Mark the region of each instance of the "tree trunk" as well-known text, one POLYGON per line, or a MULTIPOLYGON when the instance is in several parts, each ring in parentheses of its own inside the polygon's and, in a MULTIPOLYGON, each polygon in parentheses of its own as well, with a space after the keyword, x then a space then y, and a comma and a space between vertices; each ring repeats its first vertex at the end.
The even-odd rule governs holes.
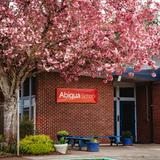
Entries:
POLYGON ((13 70, 11 70, 11 74, 6 73, 3 69, 4 68, 0 67, 0 88, 4 96, 4 135, 8 144, 11 142, 12 143, 13 141, 16 142, 17 129, 17 114, 18 104, 17 104, 19 93, 18 95, 20 84, 32 73, 32 69, 26 69, 26 65, 25 67, 20 70, 19 72, 19 69, 17 74, 16 69, 17 68, 13 68, 13 70))
POLYGON ((4 133, 6 140, 7 144, 11 143, 16 141, 17 125, 17 98, 18 92, 16 92, 11 96, 5 96, 4 99, 4 133))

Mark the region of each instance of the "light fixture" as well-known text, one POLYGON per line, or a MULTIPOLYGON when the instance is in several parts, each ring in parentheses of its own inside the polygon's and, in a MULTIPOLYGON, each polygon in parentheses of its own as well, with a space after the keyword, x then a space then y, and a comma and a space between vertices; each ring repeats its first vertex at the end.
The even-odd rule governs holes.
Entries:
POLYGON ((117 81, 120 82, 122 78, 122 76, 118 76, 118 77, 117 81))

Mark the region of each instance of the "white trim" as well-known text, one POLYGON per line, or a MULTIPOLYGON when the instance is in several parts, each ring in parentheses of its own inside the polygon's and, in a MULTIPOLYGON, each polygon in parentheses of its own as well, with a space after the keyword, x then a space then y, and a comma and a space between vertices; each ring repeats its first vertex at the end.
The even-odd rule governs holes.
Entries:
POLYGON ((33 96, 25 96, 20 99, 20 102, 21 106, 19 107, 24 108, 29 108, 30 102, 30 98, 31 100, 31 106, 34 106, 35 104, 35 95, 31 95, 33 96))
POLYGON ((121 82, 114 82, 113 84, 116 88, 118 86, 122 88, 133 87, 137 86, 135 84, 135 83, 121 82))
POLYGON ((135 101, 137 99, 133 98, 125 97, 120 97, 120 101, 135 101))
POLYGON ((33 118, 34 130, 34 134, 36 134, 36 105, 33 106, 33 110, 34 114, 33 112, 33 118))
MULTIPOLYGON (((117 134, 116 132, 117 136, 120 136, 120 102, 117 98, 116 102, 117 106, 116 107, 117 113, 116 117, 117 123, 116 122, 117 126, 117 130, 116 128, 117 134), (118 116, 118 120, 117 118, 118 116)), ((117 87, 116 92, 117 97, 119 97, 119 87, 117 87)))

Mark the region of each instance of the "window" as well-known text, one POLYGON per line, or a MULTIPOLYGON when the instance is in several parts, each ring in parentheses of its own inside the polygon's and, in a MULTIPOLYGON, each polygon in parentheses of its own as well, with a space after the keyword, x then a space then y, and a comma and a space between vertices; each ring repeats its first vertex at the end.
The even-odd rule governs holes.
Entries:
POLYGON ((120 88, 120 97, 134 97, 134 88, 130 87, 128 88, 120 88))
POLYGON ((36 86, 35 88, 36 82, 35 77, 30 77, 25 80, 25 82, 21 85, 20 94, 20 112, 21 116, 20 114, 21 119, 25 118, 26 119, 32 120, 33 118, 34 112, 35 100, 36 86))

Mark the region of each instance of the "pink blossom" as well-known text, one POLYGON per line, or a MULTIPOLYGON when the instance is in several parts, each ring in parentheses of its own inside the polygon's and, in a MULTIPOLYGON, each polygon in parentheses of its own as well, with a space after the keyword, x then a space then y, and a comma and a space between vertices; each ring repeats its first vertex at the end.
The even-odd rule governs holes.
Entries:
POLYGON ((130 77, 134 77, 134 73, 133 72, 129 72, 128 75, 130 77))
POLYGON ((151 73, 151 75, 153 78, 157 76, 155 72, 151 73))
POLYGON ((108 75, 107 78, 108 81, 113 81, 113 76, 112 75, 108 75))
MULTIPOLYGON (((40 72, 41 70, 52 71, 59 71, 67 80, 75 79, 83 73, 88 73, 91 77, 96 77, 102 72, 106 79, 105 82, 113 80, 112 74, 122 75, 126 70, 127 67, 132 67, 137 73, 141 70, 144 64, 149 66, 154 69, 158 69, 155 63, 152 59, 152 56, 159 57, 160 43, 159 32, 160 28, 157 24, 153 23, 156 19, 160 5, 156 3, 154 9, 148 6, 155 3, 151 1, 141 3, 137 0, 121 0, 121 2, 113 0, 105 1, 100 1, 94 0, 90 1, 86 0, 66 1, 68 0, 60 1, 46 0, 42 3, 38 0, 33 0, 28 3, 24 0, 13 0, 14 4, 14 7, 9 7, 6 0, 1 0, 0 7, 0 62, 2 70, 8 75, 14 72, 16 76, 30 75, 34 71, 40 72), (26 73, 18 75, 21 71, 26 73), (24 66, 29 66, 25 71, 24 66)), ((128 76, 132 77, 134 73, 129 73, 128 76)))

